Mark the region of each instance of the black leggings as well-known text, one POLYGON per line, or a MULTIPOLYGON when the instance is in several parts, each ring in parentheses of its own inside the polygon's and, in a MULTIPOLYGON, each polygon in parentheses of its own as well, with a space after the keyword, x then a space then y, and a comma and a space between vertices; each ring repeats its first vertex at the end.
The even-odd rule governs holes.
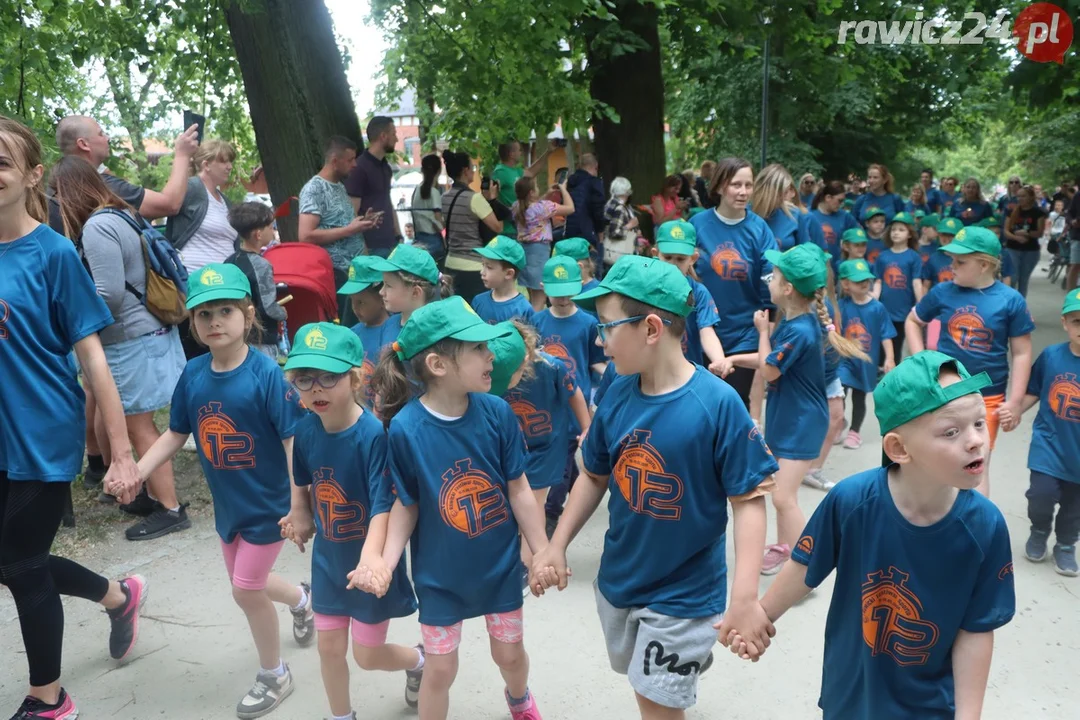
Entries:
MULTIPOLYGON (((903 347, 905 339, 905 324, 902 320, 901 322, 892 322, 896 331, 896 335, 891 340, 893 347, 893 353, 894 363, 899 364, 902 357, 903 347)), ((884 358, 882 358, 882 363, 884 362, 884 358)))
POLYGON ((109 581, 72 561, 48 554, 59 526, 70 484, 62 482, 9 481, 5 472, 0 472, 0 582, 8 587, 16 604, 28 663, 30 686, 47 686, 60 678, 64 620, 61 595, 78 597, 99 603, 109 591, 109 581))
POLYGON ((739 395, 748 411, 750 406, 750 394, 752 389, 755 370, 743 367, 736 367, 724 379, 739 395))
POLYGON ((866 413, 866 393, 860 390, 852 388, 846 388, 850 394, 852 401, 852 417, 850 429, 858 434, 861 430, 861 426, 865 419, 866 413))

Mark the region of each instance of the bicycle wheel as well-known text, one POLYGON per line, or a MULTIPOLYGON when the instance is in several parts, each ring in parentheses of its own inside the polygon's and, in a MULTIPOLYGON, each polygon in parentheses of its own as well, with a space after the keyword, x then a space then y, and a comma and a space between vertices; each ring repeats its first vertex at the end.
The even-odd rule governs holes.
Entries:
POLYGON ((1049 281, 1053 283, 1057 282, 1062 270, 1062 266, 1056 256, 1052 262, 1049 269, 1049 281))

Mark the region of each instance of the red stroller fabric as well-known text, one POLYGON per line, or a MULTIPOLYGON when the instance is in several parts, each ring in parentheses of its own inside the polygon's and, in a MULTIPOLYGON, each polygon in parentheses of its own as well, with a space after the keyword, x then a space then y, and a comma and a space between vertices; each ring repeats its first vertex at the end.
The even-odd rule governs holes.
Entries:
POLYGON ((292 295, 293 299, 284 306, 287 312, 286 333, 290 346, 297 330, 308 322, 337 321, 338 307, 334 270, 330 257, 324 248, 309 243, 287 242, 268 248, 264 254, 265 259, 272 264, 275 283, 288 285, 284 295, 292 295))

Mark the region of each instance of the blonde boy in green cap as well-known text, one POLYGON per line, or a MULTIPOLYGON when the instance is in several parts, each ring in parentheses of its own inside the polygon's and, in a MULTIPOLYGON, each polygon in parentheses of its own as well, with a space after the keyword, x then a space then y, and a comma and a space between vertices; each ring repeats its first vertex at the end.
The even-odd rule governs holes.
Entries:
POLYGON ((619 372, 598 409, 583 447, 583 473, 575 485, 549 546, 534 558, 533 575, 546 589, 553 584, 540 576, 553 567, 561 590, 569 578, 565 550, 610 490, 609 521, 596 587, 596 602, 612 668, 630 679, 642 718, 682 718, 695 701, 699 674, 709 667, 717 633, 746 623, 756 653, 765 650, 772 630, 756 602, 766 523, 764 495, 770 491, 777 466, 738 395, 728 384, 684 358, 681 341, 694 299, 686 279, 676 267, 652 258, 625 255, 614 264, 597 288, 574 298, 584 307, 596 309, 601 320, 600 340, 619 372), (734 516, 735 564, 731 603, 727 604, 726 526, 729 502, 734 516))
POLYGON ((337 294, 349 296, 353 312, 360 321, 351 328, 363 343, 364 357, 360 370, 365 407, 371 409, 374 405, 374 394, 370 386, 370 379, 382 351, 395 340, 401 328, 401 315, 389 314, 381 295, 383 273, 375 267, 381 259, 377 256, 363 255, 351 260, 347 280, 337 294))
MULTIPOLYGON (((940 353, 926 350, 909 357, 883 378, 874 392, 875 407, 891 466, 862 472, 841 482, 824 498, 805 527, 788 563, 762 598, 761 608, 773 622, 837 571, 826 627, 820 703, 825 720, 910 720, 914 718, 981 718, 996 629, 1011 621, 1015 610, 1014 575, 1007 524, 999 509, 973 489, 979 484, 989 449, 985 408, 979 393, 990 381, 984 372, 972 377, 960 362, 940 353)), ((754 658, 737 633, 720 638, 735 652, 754 658)))
POLYGON ((590 291, 600 283, 595 277, 595 263, 592 257, 590 243, 584 238, 576 237, 566 239, 555 243, 553 255, 564 255, 574 258, 578 263, 581 270, 583 291, 590 291))
POLYGON ((518 277, 526 265, 526 254, 524 249, 516 240, 500 235, 492 239, 486 246, 478 248, 474 251, 483 257, 481 279, 488 291, 477 295, 471 301, 472 307, 481 318, 491 324, 518 318, 531 322, 536 313, 530 302, 518 289, 518 277))

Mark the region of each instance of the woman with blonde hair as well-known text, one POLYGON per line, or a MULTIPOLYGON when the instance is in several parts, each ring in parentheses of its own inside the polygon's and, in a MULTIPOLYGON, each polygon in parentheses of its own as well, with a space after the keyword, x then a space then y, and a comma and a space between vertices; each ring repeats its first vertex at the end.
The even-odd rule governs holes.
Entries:
POLYGON ((914 216, 915 212, 921 210, 926 214, 931 214, 925 189, 921 183, 916 183, 912 188, 910 194, 910 199, 905 204, 905 211, 914 216))
POLYGON ((752 197, 752 208, 755 213, 764 219, 773 233, 782 252, 796 245, 810 242, 826 250, 824 232, 817 220, 792 201, 797 196, 792 176, 782 165, 773 164, 764 168, 756 179, 752 197))
POLYGON ((865 225, 868 218, 864 216, 866 210, 872 207, 877 207, 884 213, 887 224, 891 222, 895 214, 904 210, 904 201, 894 191, 894 179, 886 166, 875 163, 868 167, 866 182, 866 192, 859 196, 855 203, 852 213, 859 222, 865 225))

